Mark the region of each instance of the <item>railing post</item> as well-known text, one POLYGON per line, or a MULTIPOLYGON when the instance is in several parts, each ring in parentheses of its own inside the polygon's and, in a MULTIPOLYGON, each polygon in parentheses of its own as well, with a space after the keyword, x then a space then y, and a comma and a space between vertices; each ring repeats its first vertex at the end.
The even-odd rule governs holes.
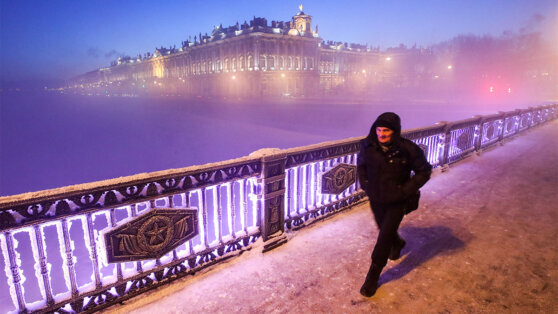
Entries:
POLYGON ((478 136, 475 140, 475 141, 474 145, 476 154, 479 155, 482 153, 482 141, 484 134, 484 118, 481 116, 477 116, 479 117, 478 124, 479 122, 478 133, 479 131, 478 136))
POLYGON ((505 112, 501 111, 499 111, 501 121, 502 121, 499 128, 498 141, 501 147, 504 143, 503 142, 505 129, 506 125, 505 126, 506 118, 507 114, 505 112))
POLYGON ((262 157, 262 177, 260 180, 260 191, 258 191, 258 198, 262 207, 260 224, 262 237, 264 242, 264 246, 263 253, 277 247, 287 242, 286 236, 284 232, 284 224, 285 226, 284 216, 285 206, 284 202, 285 196, 285 181, 286 153, 277 153, 275 154, 262 157))
POLYGON ((527 125, 527 129, 530 129, 533 125, 534 111, 533 107, 528 107, 529 117, 527 125))
POLYGON ((522 112, 520 109, 516 109, 515 113, 516 117, 514 134, 516 135, 520 132, 522 116, 522 112))
POLYGON ((442 148, 443 148, 442 154, 440 155, 441 157, 440 163, 442 172, 445 172, 449 170, 449 152, 451 140, 451 134, 450 130, 451 124, 448 124, 447 121, 442 121, 438 123, 444 125, 444 126, 442 138, 443 142, 442 148))

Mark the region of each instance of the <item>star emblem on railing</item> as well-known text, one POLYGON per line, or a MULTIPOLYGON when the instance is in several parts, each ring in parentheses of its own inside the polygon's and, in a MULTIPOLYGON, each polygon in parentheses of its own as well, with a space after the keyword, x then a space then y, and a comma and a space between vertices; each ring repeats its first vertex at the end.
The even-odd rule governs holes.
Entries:
POLYGON ((156 241, 160 240, 159 244, 160 243, 165 241, 166 237, 160 234, 166 232, 166 230, 170 230, 170 228, 166 227, 162 227, 161 229, 156 221, 153 225, 153 229, 151 231, 147 231, 145 234, 149 236, 150 236, 149 245, 157 244, 156 241))
POLYGON ((328 171, 321 176, 322 183, 321 185, 323 194, 340 194, 351 185, 356 182, 356 166, 347 164, 338 164, 333 168, 328 171))
POLYGON ((170 251, 198 234, 198 227, 197 210, 191 209, 154 209, 129 221, 123 223, 119 226, 108 231, 104 235, 106 247, 107 259, 110 262, 132 261, 159 258, 170 251))

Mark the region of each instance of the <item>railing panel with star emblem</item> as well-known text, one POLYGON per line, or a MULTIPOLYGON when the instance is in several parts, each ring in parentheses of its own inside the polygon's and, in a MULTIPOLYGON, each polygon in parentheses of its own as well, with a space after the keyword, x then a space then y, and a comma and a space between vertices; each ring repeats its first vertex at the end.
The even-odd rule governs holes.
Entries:
POLYGON ((481 148, 485 148, 497 143, 503 133, 503 119, 502 115, 498 115, 494 115, 487 117, 482 121, 481 128, 481 148))
POLYGON ((0 235, 3 267, 6 271, 5 288, 11 292, 4 295, 1 303, 3 312, 14 311, 74 312, 95 311, 107 305, 143 292, 160 284, 191 274, 202 268, 247 250, 260 237, 259 218, 260 210, 256 193, 262 165, 257 159, 239 162, 232 161, 222 166, 203 168, 193 171, 156 177, 151 180, 133 180, 113 185, 59 193, 56 189, 46 197, 39 197, 22 202, 18 200, 2 204, 2 215, 11 219, 2 221, 4 231, 0 235), (115 236, 117 250, 126 253, 124 257, 111 256, 103 237, 120 228, 125 230, 115 236), (134 229, 135 220, 143 218, 134 229), (68 211, 60 204, 66 204, 68 211))
POLYGON ((360 139, 314 149, 300 150, 290 150, 287 154, 285 177, 286 188, 284 198, 285 208, 285 225, 288 229, 297 228, 330 215, 346 208, 362 199, 365 195, 356 179, 357 154, 360 149, 360 139), (323 181, 328 179, 335 180, 335 185, 344 187, 342 191, 337 192, 325 191, 323 181), (329 178, 326 174, 337 167, 344 167, 335 172, 334 177, 329 178))
POLYGON ((449 131, 449 143, 447 159, 447 163, 452 163, 462 159, 475 150, 475 143, 479 137, 481 120, 478 116, 474 118, 468 119, 452 123, 448 129, 449 131))

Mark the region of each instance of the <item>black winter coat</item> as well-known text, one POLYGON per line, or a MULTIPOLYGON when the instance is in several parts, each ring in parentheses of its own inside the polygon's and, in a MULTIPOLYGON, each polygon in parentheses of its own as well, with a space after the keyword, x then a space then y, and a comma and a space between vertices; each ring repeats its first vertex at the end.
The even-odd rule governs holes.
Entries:
POLYGON ((411 141, 400 137, 400 119, 395 113, 383 113, 372 126, 369 136, 361 141, 361 149, 357 161, 359 178, 361 186, 367 193, 372 205, 403 204, 421 188, 430 178, 432 168, 420 147, 411 141), (379 120, 387 121, 391 122, 390 127, 394 132, 391 145, 385 153, 378 142, 376 134, 376 126, 379 120), (413 170, 414 175, 410 176, 413 170))

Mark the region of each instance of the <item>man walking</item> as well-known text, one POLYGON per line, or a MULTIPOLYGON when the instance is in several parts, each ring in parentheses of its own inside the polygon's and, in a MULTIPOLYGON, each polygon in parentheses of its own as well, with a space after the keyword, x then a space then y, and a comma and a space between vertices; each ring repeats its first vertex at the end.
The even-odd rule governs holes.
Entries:
POLYGON ((361 187, 366 191, 379 231, 377 241, 372 253, 372 262, 364 283, 359 293, 369 298, 376 292, 381 271, 387 263, 388 258, 394 260, 398 259, 405 242, 398 234, 398 229, 406 211, 409 203, 418 201, 418 190, 429 180, 432 168, 426 159, 422 149, 411 141, 400 137, 401 129, 401 123, 398 114, 387 112, 380 115, 373 124, 368 135, 361 143, 361 150, 358 156, 358 173, 361 187))

